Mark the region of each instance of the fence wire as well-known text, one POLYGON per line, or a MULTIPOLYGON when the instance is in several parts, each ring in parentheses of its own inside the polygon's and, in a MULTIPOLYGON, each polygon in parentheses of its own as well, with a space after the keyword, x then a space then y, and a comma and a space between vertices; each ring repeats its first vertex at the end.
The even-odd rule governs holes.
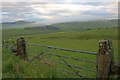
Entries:
POLYGON ((60 59, 71 69, 76 73, 76 75, 80 77, 80 78, 84 78, 79 74, 79 72, 74 69, 72 69, 74 68, 70 65, 63 59, 59 56, 60 59))
MULTIPOLYGON (((55 53, 45 52, 45 53, 53 56, 57 56, 58 57, 59 56, 65 58, 74 60, 79 61, 87 62, 91 63, 96 64, 96 62, 84 59, 79 58, 75 58, 67 56, 61 55, 55 53)), ((27 50, 36 51, 37 52, 41 52, 39 50, 35 50, 30 48, 27 48, 27 50)))
POLYGON ((37 44, 31 43, 26 43, 29 45, 37 46, 41 47, 45 47, 50 49, 54 49, 66 51, 79 53, 89 54, 96 55, 98 53, 94 52, 88 52, 80 50, 75 50, 64 48, 60 48, 52 46, 49 46, 37 44))
MULTIPOLYGON (((74 66, 76 65, 68 64, 71 66, 75 68, 77 68, 83 70, 84 70, 92 72, 97 72, 95 70, 87 69, 89 68, 85 68, 78 66, 74 66)), ((62 62, 58 62, 56 63, 61 64, 65 65, 66 64, 62 62)))
POLYGON ((38 58, 38 57, 44 53, 44 52, 39 53, 41 54, 36 55, 33 59, 29 60, 29 62, 31 62, 38 58))
POLYGON ((88 62, 91 63, 95 64, 97 63, 89 60, 79 58, 75 58, 67 56, 56 54, 54 54, 46 52, 47 54, 55 56, 61 56, 59 57, 70 59, 78 61, 88 62))
MULTIPOLYGON (((80 61, 87 62, 91 63, 96 64, 96 62, 92 61, 79 58, 75 58, 67 56, 55 54, 46 52, 46 54, 47 54, 59 57, 63 62, 56 62, 60 64, 64 64, 64 65, 69 67, 70 69, 74 71, 75 72, 70 72, 64 69, 60 69, 60 70, 65 72, 69 74, 74 74, 80 77, 81 78, 85 78, 85 77, 80 75, 78 71, 77 72, 75 68, 77 68, 83 70, 89 71, 92 72, 97 72, 94 70, 90 70, 92 69, 85 68, 78 66, 73 65, 66 62, 63 58, 75 60, 80 61)), ((98 54, 95 52, 89 52, 80 50, 76 50, 64 48, 54 47, 56 46, 50 46, 38 44, 30 43, 26 43, 29 45, 35 46, 48 48, 49 49, 53 49, 66 51, 78 53, 89 54, 94 55, 98 54)), ((13 44, 9 43, 11 44, 7 43, 6 45, 2 45, 2 47, 10 49, 12 52, 13 48, 15 48, 15 44, 11 45, 13 44)), ((34 58, 28 61, 31 62, 38 58, 38 57, 44 53, 45 52, 42 52, 40 53, 34 57, 32 57, 34 58)), ((114 55, 114 58, 120 59, 120 57, 116 56, 116 58, 114 55)), ((34 49, 29 49, 32 50, 33 52, 33 50, 34 49)), ((27 50, 29 50, 28 47, 27 50)), ((34 50, 35 51, 36 51, 38 50, 34 50)), ((49 63, 44 63, 47 64, 49 63)), ((39 50, 38 52, 40 52, 39 50)))
MULTIPOLYGON (((62 71, 68 74, 72 74, 77 76, 76 73, 65 70, 66 69, 57 68, 57 70, 62 71)), ((87 78, 87 77, 82 75, 82 78, 87 78)))
MULTIPOLYGON (((69 64, 66 62, 66 63, 62 63, 62 62, 56 62, 60 64, 63 64, 68 66, 73 69, 73 68, 77 68, 82 70, 90 71, 90 72, 97 72, 95 70, 90 70, 90 69, 84 68, 79 66, 75 66, 75 65, 69 64), (74 67, 72 68, 72 67, 74 67)), ((74 59, 74 58, 71 57, 68 57, 68 56, 63 56, 64 55, 52 54, 52 53, 44 52, 45 55, 46 53, 51 55, 56 56, 61 58, 67 58, 68 60, 69 58, 74 59)), ((74 71, 75 72, 75 74, 79 75, 80 78, 80 75, 77 72, 74 71)), ((33 49, 28 49, 28 50, 36 51, 36 50, 33 49)), ((80 60, 75 58, 75 60, 80 60)), ((41 52, 37 50, 37 52, 41 52)), ((91 62, 89 60, 87 62, 91 62)), ((84 59, 82 61, 84 61, 84 59)), ((94 62, 92 62, 93 64, 94 62)))

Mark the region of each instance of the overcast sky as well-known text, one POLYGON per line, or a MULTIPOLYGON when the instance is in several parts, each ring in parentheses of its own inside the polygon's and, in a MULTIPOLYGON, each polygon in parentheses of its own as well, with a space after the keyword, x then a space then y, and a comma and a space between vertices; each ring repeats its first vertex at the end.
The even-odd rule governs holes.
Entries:
POLYGON ((85 1, 75 0, 49 0, 43 1, 41 0, 41 2, 2 2, 2 21, 5 22, 10 22, 22 20, 29 21, 33 21, 41 23, 53 23, 58 22, 75 21, 86 21, 91 20, 108 19, 113 19, 118 17, 118 3, 117 1, 111 2, 113 1, 109 2, 103 1, 101 0, 101 2, 90 2, 83 0, 85 1))

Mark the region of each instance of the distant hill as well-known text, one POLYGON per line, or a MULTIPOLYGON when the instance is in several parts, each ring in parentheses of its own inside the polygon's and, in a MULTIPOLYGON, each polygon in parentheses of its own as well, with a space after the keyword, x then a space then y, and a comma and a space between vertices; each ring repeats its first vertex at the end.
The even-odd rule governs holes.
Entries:
POLYGON ((52 26, 60 28, 62 30, 77 30, 90 29, 101 28, 105 28, 118 27, 118 20, 116 19, 112 20, 102 20, 94 21, 80 22, 69 22, 63 23, 53 24, 52 26))
POLYGON ((21 21, 13 22, 6 22, 2 23, 2 27, 3 29, 18 28, 34 29, 41 29, 42 30, 47 29, 51 30, 49 29, 54 30, 59 30, 57 29, 62 30, 80 30, 89 29, 87 30, 91 29, 102 28, 106 28, 117 27, 118 25, 118 20, 116 19, 112 19, 114 20, 100 20, 94 21, 80 22, 70 22, 60 23, 48 25, 37 24, 34 22, 21 21))
POLYGON ((5 22, 1 23, 2 25, 3 30, 4 29, 15 28, 22 28, 30 26, 35 26, 34 22, 21 21, 16 21, 18 22, 5 22))

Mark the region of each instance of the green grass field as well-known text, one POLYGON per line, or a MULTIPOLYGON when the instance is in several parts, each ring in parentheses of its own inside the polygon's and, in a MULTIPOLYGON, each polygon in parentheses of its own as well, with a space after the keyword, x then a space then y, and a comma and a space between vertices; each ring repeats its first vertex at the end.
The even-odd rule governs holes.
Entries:
POLYGON ((34 30, 30 29, 32 30, 24 29, 3 29, 2 32, 2 39, 7 39, 17 36, 21 36, 32 35, 41 34, 45 34, 49 33, 58 32, 55 30, 47 30, 33 29, 34 30))
MULTIPOLYGON (((31 63, 28 63, 23 61, 18 57, 14 56, 10 50, 8 49, 3 48, 3 77, 5 78, 14 77, 18 77, 37 78, 77 78, 78 76, 71 74, 66 74, 65 72, 57 70, 57 68, 59 68, 67 70, 71 72, 75 72, 67 66, 66 65, 58 64, 57 62, 61 61, 61 59, 57 57, 53 56, 47 54, 47 52, 55 54, 63 55, 72 57, 76 58, 80 58, 93 61, 96 62, 96 55, 92 55, 79 53, 70 52, 58 50, 50 49, 42 47, 38 47, 30 45, 27 44, 27 48, 29 49, 27 52, 29 60, 30 59, 34 58, 32 57, 42 52, 46 52, 42 55, 44 58, 43 62, 41 62, 41 58, 39 58, 31 63), (47 65, 43 64, 45 62, 46 62, 52 65, 47 65), (32 49, 34 50, 36 51, 32 51, 32 49)), ((3 30, 3 39, 7 40, 10 38, 15 41, 17 41, 15 40, 21 36, 24 36, 27 43, 44 44, 42 45, 54 46, 62 48, 65 48, 77 50, 81 50, 91 52, 98 52, 98 44, 99 40, 106 39, 107 39, 111 40, 113 44, 114 56, 117 57, 113 60, 117 61, 118 51, 118 30, 114 28, 109 28, 111 29, 97 29, 93 30, 75 31, 70 31, 64 32, 66 31, 54 32, 50 31, 50 34, 47 30, 47 34, 42 33, 42 31, 37 31, 39 30, 34 31, 34 29, 31 34, 31 31, 19 30, 3 30), (11 34, 13 35, 10 35, 11 34)), ((93 64, 85 62, 77 61, 69 59, 64 59, 65 61, 69 63, 77 66, 94 70, 96 70, 95 64, 93 64)), ((75 70, 79 72, 80 74, 85 76, 89 78, 94 78, 96 77, 96 73, 75 68, 75 70)))

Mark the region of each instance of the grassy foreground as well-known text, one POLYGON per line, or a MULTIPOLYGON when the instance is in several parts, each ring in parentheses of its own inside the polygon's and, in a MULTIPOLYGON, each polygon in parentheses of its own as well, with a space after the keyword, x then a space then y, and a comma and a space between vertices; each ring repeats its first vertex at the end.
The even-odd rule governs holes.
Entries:
MULTIPOLYGON (((114 55, 117 56, 118 56, 118 33, 117 29, 113 29, 104 29, 94 30, 80 31, 82 32, 77 31, 65 32, 61 32, 45 34, 38 34, 24 35, 23 33, 27 33, 25 32, 22 33, 24 37, 25 37, 27 44, 28 42, 32 43, 48 45, 50 45, 65 48, 73 49, 78 50, 82 50, 90 52, 97 52, 98 50, 98 41, 102 39, 107 39, 112 40, 113 44, 114 55)), ((40 58, 31 63, 24 62, 21 58, 14 56, 12 52, 8 49, 3 48, 3 77, 6 78, 10 77, 11 78, 17 77, 34 78, 55 78, 53 77, 60 78, 64 78, 73 77, 77 78, 79 76, 74 75, 70 75, 65 73, 61 71, 58 71, 57 68, 60 68, 73 72, 68 66, 60 64, 58 64, 56 63, 62 60, 57 57, 52 56, 45 54, 43 55, 44 59, 42 63, 40 58), (51 66, 43 64, 45 63, 43 62, 47 62, 51 64, 51 66)), ((31 59, 37 54, 38 54, 43 51, 46 52, 62 55, 68 56, 76 58, 80 58, 90 60, 96 62, 96 56, 94 55, 89 55, 77 53, 61 51, 59 50, 54 50, 41 47, 37 47, 29 45, 27 45, 28 48, 36 50, 39 50, 39 52, 30 50, 27 51, 29 59, 31 59)), ((96 65, 79 61, 69 60, 71 59, 63 59, 67 62, 71 64, 86 68, 94 70, 96 65)), ((95 75, 97 75, 93 72, 89 72, 84 70, 76 69, 75 70, 79 72, 80 72, 80 74, 85 76, 89 78, 95 78, 95 75)), ((14 40, 14 41, 20 36, 16 35, 18 36, 11 36, 10 38, 14 40)), ((117 58, 115 58, 115 61, 117 61, 117 58)))

